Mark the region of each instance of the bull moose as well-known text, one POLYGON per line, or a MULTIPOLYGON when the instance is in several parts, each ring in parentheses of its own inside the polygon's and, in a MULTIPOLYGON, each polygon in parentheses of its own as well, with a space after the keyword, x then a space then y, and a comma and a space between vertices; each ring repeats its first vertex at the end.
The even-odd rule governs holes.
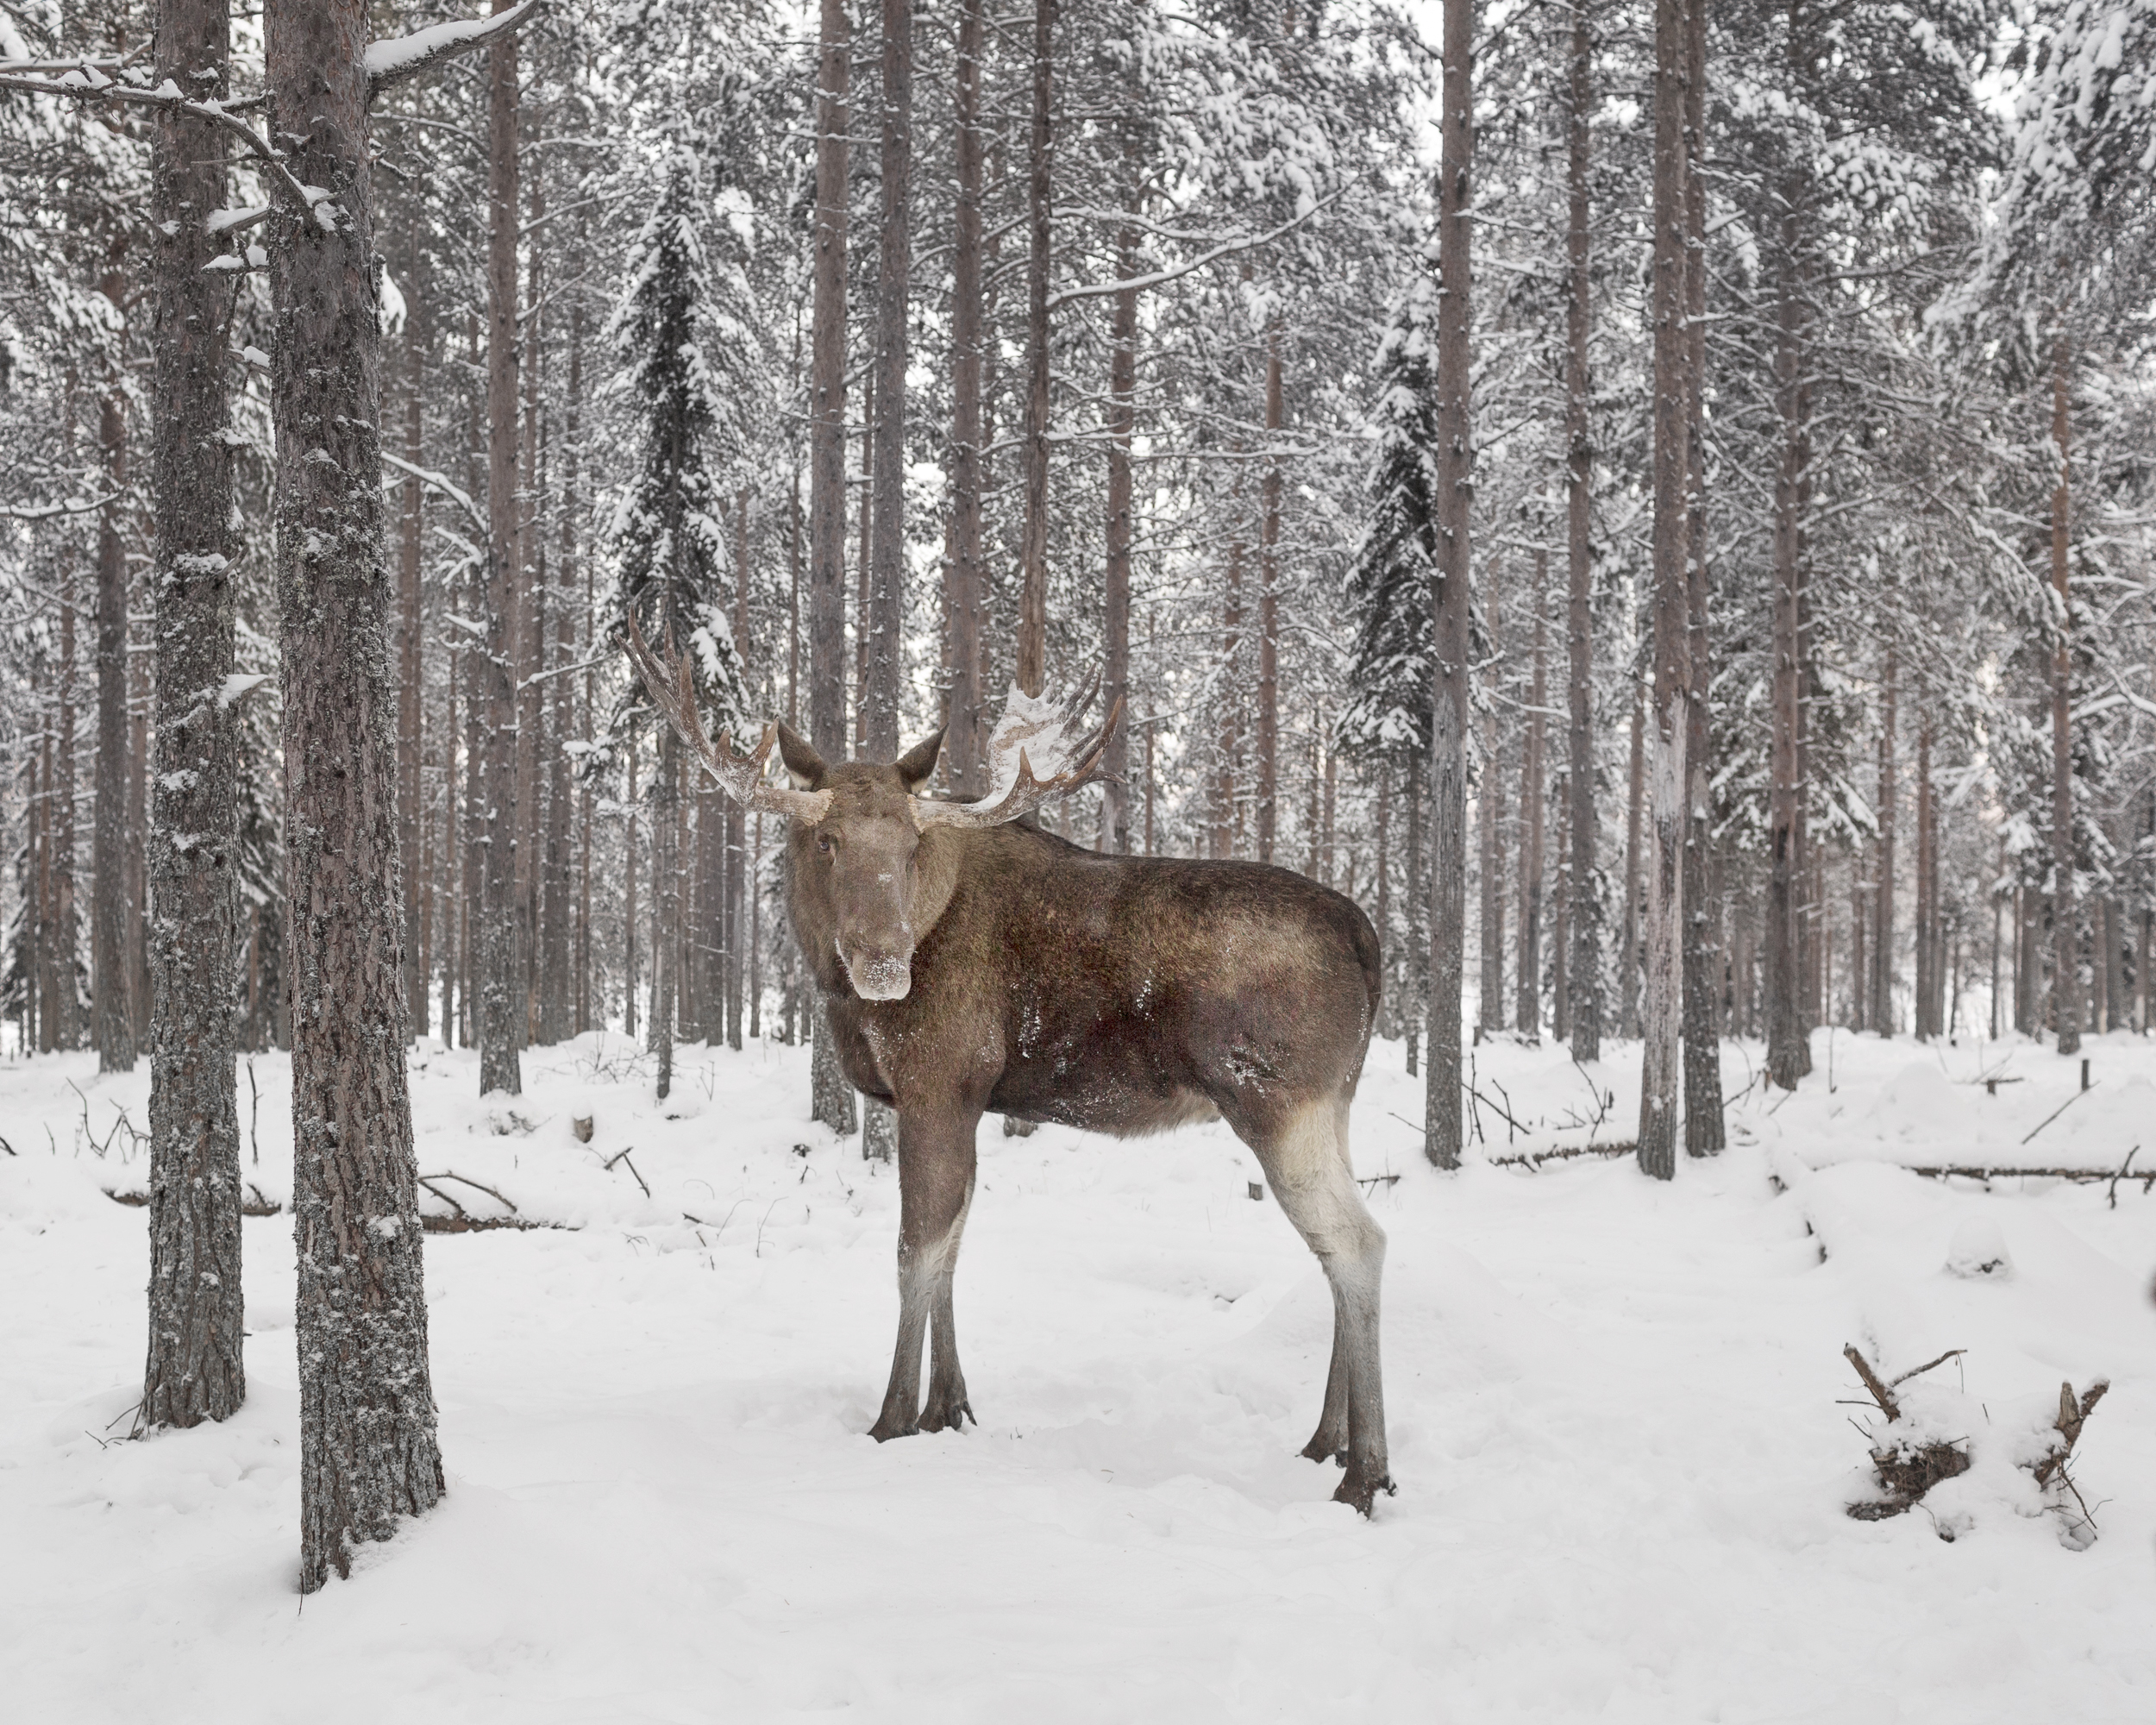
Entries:
POLYGON ((705 733, 686 659, 667 665, 630 623, 628 645, 655 702, 723 789, 743 806, 787 817, 790 917, 849 1081, 896 1109, 901 1214, 897 1251, 900 1313, 890 1383, 871 1433, 877 1440, 962 1427, 972 1413, 956 1348, 951 1283, 975 1179, 976 1131, 984 1111, 1131 1137, 1223 1117, 1256 1154, 1277 1201, 1322 1264, 1334 1298, 1334 1333, 1322 1414, 1303 1455, 1345 1466, 1335 1498, 1368 1515, 1377 1491, 1390 1491, 1379 1347, 1380 1286, 1387 1238, 1367 1210, 1349 1157, 1348 1119, 1380 995, 1378 940, 1363 911, 1346 897, 1282 868, 1244 862, 1138 858, 1082 850, 1023 818, 1095 775, 1121 707, 1088 731, 1092 689, 1068 701, 1012 695, 988 745, 989 796, 961 803, 924 794, 943 744, 941 731, 892 762, 828 762, 788 727, 770 725, 753 754, 705 733), (775 740, 790 783, 765 778, 775 740), (919 1397, 924 1330, 931 1352, 926 1404, 919 1397))

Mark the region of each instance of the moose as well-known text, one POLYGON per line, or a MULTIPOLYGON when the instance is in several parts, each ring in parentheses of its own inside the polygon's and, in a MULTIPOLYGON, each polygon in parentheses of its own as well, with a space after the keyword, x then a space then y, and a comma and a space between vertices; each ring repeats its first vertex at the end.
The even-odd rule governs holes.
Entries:
POLYGON ((977 1128, 984 1112, 1131 1137, 1222 1118, 1256 1155, 1276 1201, 1322 1264, 1334 1299, 1334 1331, 1322 1415, 1302 1455, 1345 1468, 1334 1498, 1369 1515, 1376 1493, 1390 1490, 1379 1349, 1380 1286, 1387 1238, 1365 1206, 1351 1162, 1347 1124, 1379 998, 1379 949, 1373 925, 1352 900, 1286 869, 1239 861, 1139 858, 1086 851, 1025 819, 1097 775, 1121 705, 1089 731, 1093 686, 1066 699, 1012 694, 987 748, 991 794, 969 803, 926 794, 943 739, 940 731, 892 762, 828 762, 789 727, 772 724, 751 754, 705 732, 686 656, 669 666, 630 620, 627 645, 655 703, 724 792, 744 806, 786 817, 790 918, 848 1080, 895 1109, 898 1124, 899 1321, 889 1384, 871 1434, 879 1440, 962 1427, 973 1414, 956 1349, 952 1279, 975 1184, 977 1128), (924 1332, 931 1352, 926 1404, 919 1399, 924 1332), (788 782, 765 777, 775 740, 788 782))

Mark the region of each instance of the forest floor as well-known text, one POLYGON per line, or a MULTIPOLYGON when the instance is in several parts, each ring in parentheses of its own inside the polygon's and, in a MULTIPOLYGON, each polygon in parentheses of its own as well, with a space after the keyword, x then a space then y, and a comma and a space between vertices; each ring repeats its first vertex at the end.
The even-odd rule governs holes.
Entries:
MULTIPOLYGON (((1639 1051, 1617 1044, 1589 1077, 1555 1044, 1476 1049, 1480 1141, 1457 1175, 1423 1164, 1420 1086, 1380 1044, 1354 1113, 1357 1162, 1391 1241, 1383 1322, 1395 1495, 1366 1523, 1326 1500, 1337 1474, 1298 1458, 1323 1389, 1332 1312, 1320 1275, 1224 1126, 1119 1145, 1055 1127, 1015 1140, 987 1121, 956 1307, 977 1430, 871 1443, 894 1319, 895 1177, 809 1121, 800 1051, 685 1051, 671 1103, 618 1036, 531 1053, 513 1106, 481 1104, 472 1057, 429 1045, 412 1063, 424 1208, 550 1226, 430 1237, 427 1270, 448 1500, 344 1582, 299 1601, 291 1225, 281 1213, 246 1222, 248 1404, 224 1426, 125 1442, 144 1347, 145 1211, 112 1200, 144 1189, 146 1070, 109 1080, 72 1055, 0 1065, 0 1710, 20 1721, 2075 1721, 2156 1720, 2156 1040, 2093 1038, 2086 1095, 2076 1065, 2028 1042, 1941 1048, 1819 1033, 1816 1072, 1789 1097, 1745 1086, 1757 1046, 1727 1051, 1731 1149, 1652 1183, 1626 1157, 1501 1165, 1494 1157, 1631 1137, 1639 1051), (1991 1432, 2040 1426, 2063 1379, 2111 1378, 2072 1465, 2098 1538, 1971 1432, 1982 1463, 1898 1519, 1851 1520, 1868 1472, 1850 1341, 1893 1374, 1963 1347, 1925 1378, 1991 1432), (2114 1169, 2142 1143, 2118 1184, 1925 1178, 1894 1164, 2114 1169), (1947 1259, 1999 1258, 2010 1271, 1962 1277, 1947 1259)), ((248 1176, 266 1205, 289 1197, 288 1065, 258 1056, 239 1083, 248 1176)))

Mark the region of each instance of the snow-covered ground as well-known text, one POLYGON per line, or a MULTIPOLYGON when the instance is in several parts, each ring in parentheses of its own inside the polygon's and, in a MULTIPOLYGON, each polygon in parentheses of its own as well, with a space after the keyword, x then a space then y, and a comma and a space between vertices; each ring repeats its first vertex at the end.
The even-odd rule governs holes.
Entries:
MULTIPOLYGON (((471 1058, 435 1049, 414 1059, 420 1166, 445 1202, 558 1226, 429 1238, 433 1364, 451 1492, 444 1507, 304 1606, 296 1594, 297 1420, 289 1217, 246 1223, 249 1404, 225 1427, 122 1442, 143 1358, 144 1214, 106 1195, 141 1191, 147 1072, 103 1081, 88 1057, 0 1065, 0 1714, 11 1720, 1132 1720, 2153 1721, 2156 1708, 2156 1200, 2132 1174, 2117 1186, 1926 1180, 1891 1163, 2076 1167, 2156 1166, 2156 1045, 2124 1036, 2092 1041, 2093 1077, 2031 1044, 1938 1050, 1840 1035, 1820 1034, 1817 1073, 1791 1098, 1752 1088, 1731 1107, 1732 1150, 1657 1185, 1621 1159, 1498 1165, 1489 1157, 1628 1136, 1637 1112, 1637 1048, 1618 1046, 1589 1078, 1557 1047, 1476 1050, 1482 1142, 1457 1176, 1422 1164, 1420 1086, 1380 1044, 1354 1113, 1357 1163, 1391 1239, 1384 1338, 1396 1495, 1367 1523, 1326 1501, 1336 1476, 1294 1456, 1317 1418, 1331 1320, 1323 1280, 1223 1126, 1120 1144, 1054 1128, 1009 1140, 989 1120, 958 1287, 959 1335, 980 1428, 878 1446, 868 1440, 894 1323, 895 1179, 808 1122, 799 1051, 687 1051, 669 1104, 619 1037, 534 1054, 514 1109, 480 1105, 471 1058), (1933 1403, 1979 1420, 1978 1465, 1910 1515, 1865 1524, 1842 1513, 1863 1481, 1851 1340, 1895 1373, 1957 1346, 1933 1403), (2084 1551, 2008 1457, 2013 1435, 2097 1374, 2115 1385, 2082 1435, 2073 1471, 2101 1535, 2084 1551), (2003 1243, 2010 1274, 1949 1275, 1949 1253, 1990 1261, 2003 1243)), ((288 1068, 259 1057, 239 1086, 260 1199, 289 1195, 288 1068)), ((1748 1051, 1730 1050, 1727 1089, 1745 1086, 1748 1051)))

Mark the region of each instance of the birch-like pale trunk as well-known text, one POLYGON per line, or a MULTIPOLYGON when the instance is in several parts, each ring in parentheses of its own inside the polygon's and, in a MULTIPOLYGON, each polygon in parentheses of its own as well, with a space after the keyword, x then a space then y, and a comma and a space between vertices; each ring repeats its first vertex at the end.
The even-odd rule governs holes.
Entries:
POLYGON ((1686 316, 1686 165, 1684 143, 1685 0, 1656 0, 1653 179, 1653 418, 1652 612, 1654 673, 1649 714, 1646 948, 1639 1166, 1653 1178, 1671 1178, 1681 1100, 1680 1048, 1683 857, 1686 822, 1688 709, 1690 693, 1687 548, 1689 536, 1686 316))

